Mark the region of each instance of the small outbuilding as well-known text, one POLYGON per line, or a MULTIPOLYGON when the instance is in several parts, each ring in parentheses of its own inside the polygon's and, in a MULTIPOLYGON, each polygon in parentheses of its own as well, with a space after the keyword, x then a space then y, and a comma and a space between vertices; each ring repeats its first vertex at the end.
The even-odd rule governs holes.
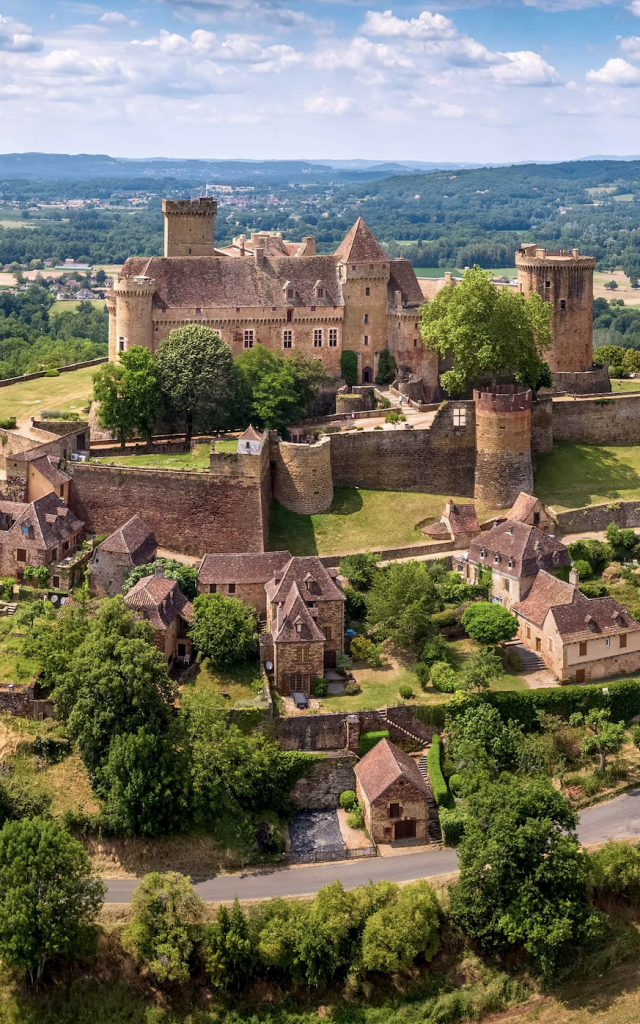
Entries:
POLYGON ((157 553, 157 544, 154 534, 139 515, 134 515, 96 547, 91 563, 91 590, 101 597, 113 597, 121 591, 126 575, 132 568, 155 561, 157 553))
POLYGON ((428 800, 431 794, 429 784, 423 777, 415 761, 386 738, 378 742, 360 761, 355 767, 357 796, 364 806, 365 823, 372 840, 377 843, 386 843, 397 840, 415 838, 427 841, 428 800))

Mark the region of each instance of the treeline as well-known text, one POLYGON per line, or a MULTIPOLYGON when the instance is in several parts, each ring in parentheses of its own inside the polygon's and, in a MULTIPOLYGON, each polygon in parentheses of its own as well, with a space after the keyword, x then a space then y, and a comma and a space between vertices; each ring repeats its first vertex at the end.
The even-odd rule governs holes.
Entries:
POLYGON ((106 356, 108 352, 108 313, 106 308, 96 308, 89 302, 79 302, 75 310, 53 311, 54 298, 42 285, 34 284, 26 291, 16 293, 0 292, 0 380, 45 369, 54 368, 106 356))
POLYGON ((131 214, 120 211, 86 210, 48 213, 46 217, 30 217, 10 228, 0 227, 0 263, 28 263, 34 259, 52 259, 58 264, 69 258, 90 264, 107 263, 123 263, 131 255, 154 255, 163 253, 163 223, 159 201, 157 209, 137 211, 131 214))

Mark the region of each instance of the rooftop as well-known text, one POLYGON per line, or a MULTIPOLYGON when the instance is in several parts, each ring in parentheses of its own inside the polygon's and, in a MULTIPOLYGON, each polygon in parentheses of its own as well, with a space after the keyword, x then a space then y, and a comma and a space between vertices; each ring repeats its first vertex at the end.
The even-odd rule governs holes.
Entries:
POLYGON ((401 778, 405 778, 426 795, 430 795, 430 788, 422 776, 415 761, 387 739, 382 739, 365 755, 355 767, 355 773, 366 799, 371 803, 383 794, 388 787, 401 778))

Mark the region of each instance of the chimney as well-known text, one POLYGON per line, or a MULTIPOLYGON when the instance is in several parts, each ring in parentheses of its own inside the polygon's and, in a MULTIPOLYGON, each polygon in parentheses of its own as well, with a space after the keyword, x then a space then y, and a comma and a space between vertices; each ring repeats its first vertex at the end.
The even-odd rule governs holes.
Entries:
POLYGON ((579 583, 579 574, 577 570, 573 567, 571 567, 569 575, 569 583, 572 585, 577 587, 579 583))
POLYGON ((158 577, 165 577, 165 568, 162 564, 157 564, 154 568, 154 575, 158 577))
POLYGON ((313 256, 316 254, 315 243, 315 237, 312 235, 303 237, 304 253, 305 256, 313 256))
POLYGON ((571 250, 572 255, 574 258, 578 258, 580 256, 580 252, 579 248, 575 248, 571 250))
POLYGON ((243 233, 239 239, 240 256, 245 257, 245 245, 246 237, 243 233))
POLYGON ((450 271, 445 271, 444 276, 445 284, 448 284, 452 282, 452 272, 450 271))
POLYGON ((445 513, 446 517, 450 517, 453 509, 454 504, 453 499, 449 498, 446 502, 445 507, 445 513))
POLYGON ((394 301, 396 308, 402 307, 402 290, 394 290, 394 301))
POLYGON ((265 251, 263 246, 256 246, 254 252, 255 263, 256 267, 261 269, 264 267, 265 255, 265 251))
POLYGON ((276 633, 279 633, 282 623, 282 616, 283 606, 280 602, 276 607, 276 633))

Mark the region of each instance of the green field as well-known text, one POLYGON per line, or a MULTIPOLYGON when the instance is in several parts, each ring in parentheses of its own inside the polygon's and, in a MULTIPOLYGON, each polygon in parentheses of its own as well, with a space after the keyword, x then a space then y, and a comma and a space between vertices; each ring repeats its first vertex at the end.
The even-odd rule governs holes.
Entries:
MULTIPOLYGON (((450 268, 413 268, 417 277, 428 278, 439 278, 444 276, 445 272, 451 271, 455 277, 461 277, 464 272, 462 269, 449 267, 450 268)), ((517 277, 517 271, 515 267, 509 267, 507 268, 486 268, 493 276, 498 277, 504 276, 513 277, 517 277)))
MULTIPOLYGON (((56 300, 54 304, 51 308, 52 313, 67 311, 74 311, 76 310, 80 300, 75 299, 73 300, 56 300)), ((105 306, 105 301, 100 299, 94 299, 82 301, 89 301, 91 305, 97 308, 101 308, 105 306)))
POLYGON ((552 453, 537 456, 537 468, 534 484, 535 495, 558 510, 617 500, 634 500, 640 498, 640 446, 592 446, 563 441, 555 441, 552 453))
MULTIPOLYGON (((377 491, 343 487, 335 487, 333 503, 329 512, 317 515, 303 515, 288 511, 276 501, 272 503, 269 539, 269 550, 289 550, 293 555, 314 554, 327 555, 420 543, 426 540, 414 525, 427 517, 440 518, 447 496, 411 492, 377 491)), ((492 510, 481 509, 479 514, 488 516, 492 510)), ((470 501, 469 497, 454 500, 470 501)))
POLYGON ((93 393, 93 384, 92 379, 99 366, 92 366, 62 374, 58 377, 45 377, 0 388, 0 418, 14 416, 20 421, 37 414, 39 410, 46 409, 71 410, 79 412, 82 407, 87 405, 93 393))
POLYGON ((134 467, 201 470, 209 468, 210 442, 197 445, 195 453, 191 452, 182 454, 136 455, 122 455, 118 453, 118 449, 114 447, 114 453, 106 457, 91 459, 92 462, 105 464, 114 463, 125 466, 134 467))
POLYGON ((633 379, 624 379, 620 380, 614 379, 611 380, 612 388, 612 392, 615 393, 622 391, 640 391, 640 378, 635 378, 633 379))

